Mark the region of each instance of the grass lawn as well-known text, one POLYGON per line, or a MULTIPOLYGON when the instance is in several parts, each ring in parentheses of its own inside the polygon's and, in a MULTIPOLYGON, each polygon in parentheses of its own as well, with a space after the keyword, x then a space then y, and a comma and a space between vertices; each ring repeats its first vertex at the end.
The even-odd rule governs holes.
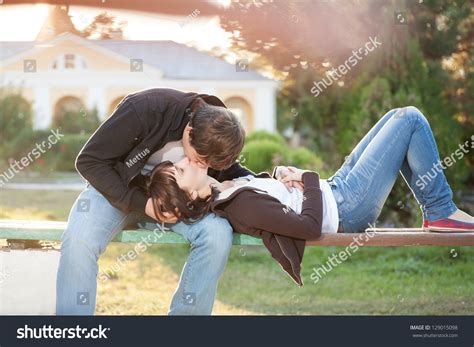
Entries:
MULTIPOLYGON (((343 247, 310 247, 306 249, 303 266, 304 287, 298 288, 280 268, 263 247, 246 247, 234 246, 224 274, 220 282, 214 314, 307 314, 324 315, 337 314, 450 315, 461 314, 472 315, 474 311, 474 248, 470 247, 362 247, 349 259, 335 268, 315 284, 311 280, 312 269, 326 263, 328 257, 340 251, 343 247)), ((188 252, 188 246, 154 245, 136 259, 127 263, 109 281, 99 281, 97 314, 166 314, 171 297, 177 285, 180 273, 188 252)), ((0 219, 33 219, 66 220, 70 208, 78 192, 11 190, 2 190, 0 197, 0 219)), ((134 244, 118 244, 112 243, 100 260, 101 270, 112 266, 118 257, 133 248, 134 244)))
MULTIPOLYGON (((14 178, 7 182, 10 183, 71 183, 84 182, 80 175, 75 172, 58 172, 54 171, 50 172, 41 172, 31 171, 25 170, 27 171, 21 171, 15 174, 14 178)), ((0 172, 8 171, 8 166, 0 166, 0 172)))

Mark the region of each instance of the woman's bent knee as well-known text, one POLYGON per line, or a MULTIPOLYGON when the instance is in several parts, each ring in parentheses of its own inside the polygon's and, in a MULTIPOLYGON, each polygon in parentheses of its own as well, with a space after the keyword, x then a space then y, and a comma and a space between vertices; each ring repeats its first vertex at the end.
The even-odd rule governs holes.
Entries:
POLYGON ((404 111, 410 120, 416 125, 420 125, 425 126, 425 125, 429 126, 429 123, 427 119, 423 114, 417 107, 413 106, 408 106, 404 108, 404 111))

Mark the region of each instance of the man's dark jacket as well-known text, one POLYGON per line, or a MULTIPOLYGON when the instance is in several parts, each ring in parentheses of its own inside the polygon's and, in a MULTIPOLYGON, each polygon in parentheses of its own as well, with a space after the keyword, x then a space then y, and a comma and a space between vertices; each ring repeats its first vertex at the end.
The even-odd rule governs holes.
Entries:
MULTIPOLYGON (((97 130, 91 137, 78 155, 76 162, 77 171, 115 207, 126 213, 133 211, 144 212, 148 198, 145 192, 137 182, 142 178, 140 173, 148 158, 156 151, 160 149, 168 142, 182 139, 183 132, 189 120, 192 103, 199 97, 209 104, 217 106, 225 107, 224 103, 216 97, 211 95, 192 93, 186 93, 171 89, 154 88, 127 95, 116 108, 113 113, 97 130)), ((219 171, 210 169, 208 173, 219 181, 229 180, 238 177, 254 174, 241 166, 237 162, 225 171, 219 171)))

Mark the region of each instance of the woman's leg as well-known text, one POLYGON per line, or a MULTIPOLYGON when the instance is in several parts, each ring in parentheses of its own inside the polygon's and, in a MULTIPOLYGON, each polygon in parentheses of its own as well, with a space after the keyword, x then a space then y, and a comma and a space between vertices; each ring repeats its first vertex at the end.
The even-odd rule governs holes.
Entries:
POLYGON ((358 153, 357 160, 343 178, 335 179, 335 196, 338 203, 340 217, 346 232, 353 232, 362 231, 377 219, 402 167, 406 179, 422 208, 424 214, 430 221, 446 218, 457 210, 452 200, 452 192, 442 171, 433 176, 423 187, 413 181, 413 177, 420 177, 428 172, 439 163, 439 156, 432 132, 426 119, 419 110, 414 107, 407 107, 388 118, 366 145, 362 153, 358 153))
POLYGON ((351 170, 357 162, 368 145, 377 134, 387 121, 393 117, 393 116, 398 117, 403 114, 403 109, 397 108, 389 111, 375 124, 356 146, 352 151, 349 156, 347 156, 345 161, 341 167, 328 181, 333 181, 337 176, 337 179, 345 179, 351 170))

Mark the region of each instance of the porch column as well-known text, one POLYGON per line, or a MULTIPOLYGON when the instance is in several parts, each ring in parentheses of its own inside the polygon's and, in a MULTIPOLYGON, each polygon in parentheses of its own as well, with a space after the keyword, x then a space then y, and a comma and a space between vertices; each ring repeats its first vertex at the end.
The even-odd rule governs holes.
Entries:
POLYGON ((256 93, 254 109, 254 130, 265 130, 271 132, 276 132, 276 102, 275 89, 271 87, 256 87, 256 93))
POLYGON ((38 86, 34 88, 33 113, 33 129, 47 129, 51 127, 53 118, 53 114, 52 107, 50 99, 50 92, 48 87, 38 86))
POLYGON ((88 110, 92 110, 92 109, 96 108, 98 112, 98 116, 100 120, 104 120, 107 115, 107 108, 106 104, 104 88, 102 87, 98 87, 92 86, 94 87, 89 87, 87 105, 88 110))

